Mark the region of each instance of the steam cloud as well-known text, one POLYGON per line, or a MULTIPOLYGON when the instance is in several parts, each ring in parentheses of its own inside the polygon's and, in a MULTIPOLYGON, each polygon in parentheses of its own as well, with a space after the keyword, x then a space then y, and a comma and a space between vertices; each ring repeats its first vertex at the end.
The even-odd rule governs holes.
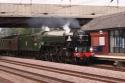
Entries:
POLYGON ((67 25, 71 28, 80 28, 80 25, 77 19, 69 18, 63 18, 49 17, 41 17, 39 18, 32 18, 27 21, 28 25, 31 27, 37 27, 48 26, 50 28, 62 28, 66 25, 68 24, 66 23, 70 23, 67 25))
POLYGON ((50 31, 50 28, 47 26, 42 26, 42 30, 46 31, 50 31))
POLYGON ((70 23, 68 21, 63 27, 63 28, 65 31, 65 33, 69 33, 70 32, 70 28, 69 27, 70 23))

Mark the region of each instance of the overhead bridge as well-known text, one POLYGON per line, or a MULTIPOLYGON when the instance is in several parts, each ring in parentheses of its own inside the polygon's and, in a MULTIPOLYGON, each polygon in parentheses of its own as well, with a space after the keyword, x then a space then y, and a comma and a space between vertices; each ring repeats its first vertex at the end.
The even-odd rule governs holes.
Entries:
MULTIPOLYGON (((112 14, 120 12, 125 11, 125 7, 121 7, 117 8, 118 7, 101 6, 94 6, 72 5, 64 5, 48 4, 20 4, 4 3, 0 3, 0 27, 28 27, 32 26, 28 23, 30 19, 34 18, 38 20, 41 19, 43 18, 41 17, 54 17, 58 18, 56 17, 67 18, 77 18, 80 22, 81 26, 82 25, 86 23, 92 19, 93 18, 100 16, 112 14)), ((42 25, 35 23, 37 24, 31 27, 39 27, 42 25)))
MULTIPOLYGON (((40 22, 44 20, 41 20, 44 18, 42 17, 0 17, 0 27, 5 28, 7 27, 12 28, 10 27, 21 28, 21 27, 28 28, 28 27, 31 28, 40 28, 41 27, 43 22, 40 22)), ((91 20, 93 18, 77 18, 75 19, 78 20, 78 21, 82 27, 83 24, 85 24, 91 20)), ((58 17, 57 20, 59 20, 58 17)), ((51 21, 52 20, 48 21, 51 22, 51 21)), ((50 17, 49 19, 51 19, 50 17)), ((54 17, 53 19, 55 19, 54 17)))
POLYGON ((52 17, 50 16, 55 17, 62 17, 79 18, 94 18, 98 16, 106 15, 120 12, 125 11, 125 7, 121 7, 107 6, 95 6, 79 5, 64 5, 48 4, 20 4, 4 3, 0 3, 0 17, 52 17))

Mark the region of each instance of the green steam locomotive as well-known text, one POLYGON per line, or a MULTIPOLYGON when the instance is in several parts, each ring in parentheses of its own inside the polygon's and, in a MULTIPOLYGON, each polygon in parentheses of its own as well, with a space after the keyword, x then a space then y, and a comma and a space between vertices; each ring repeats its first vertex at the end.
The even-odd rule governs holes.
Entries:
POLYGON ((63 30, 55 30, 51 31, 42 31, 39 33, 34 34, 30 35, 14 35, 3 37, 0 40, 0 54, 2 55, 13 56, 13 55, 17 57, 33 58, 43 60, 58 62, 71 63, 79 63, 77 62, 88 63, 92 61, 93 54, 94 56, 93 50, 90 43, 90 38, 89 34, 87 34, 83 31, 81 31, 81 30, 68 33, 64 33, 66 32, 63 30))

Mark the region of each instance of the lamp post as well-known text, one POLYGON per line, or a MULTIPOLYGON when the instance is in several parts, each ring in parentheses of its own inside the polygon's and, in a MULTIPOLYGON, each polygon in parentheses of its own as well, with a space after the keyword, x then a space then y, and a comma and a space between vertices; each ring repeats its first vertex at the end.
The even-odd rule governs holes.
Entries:
MULTIPOLYGON (((119 0, 117 0, 117 7, 119 7, 119 0)), ((112 3, 114 0, 109 1, 112 3)))
POLYGON ((99 32, 100 37, 101 36, 103 36, 103 31, 101 29, 99 32))

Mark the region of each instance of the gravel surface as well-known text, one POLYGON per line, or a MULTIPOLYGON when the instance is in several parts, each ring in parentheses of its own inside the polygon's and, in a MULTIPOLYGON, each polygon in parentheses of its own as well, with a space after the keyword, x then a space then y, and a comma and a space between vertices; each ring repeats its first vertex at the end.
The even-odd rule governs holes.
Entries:
POLYGON ((0 77, 0 83, 13 83, 13 82, 6 79, 2 77, 0 77))
POLYGON ((39 83, 37 82, 36 82, 32 80, 27 79, 23 77, 18 76, 10 73, 8 73, 4 71, 1 71, 0 69, 0 77, 7 79, 7 80, 0 79, 0 83, 39 83))

